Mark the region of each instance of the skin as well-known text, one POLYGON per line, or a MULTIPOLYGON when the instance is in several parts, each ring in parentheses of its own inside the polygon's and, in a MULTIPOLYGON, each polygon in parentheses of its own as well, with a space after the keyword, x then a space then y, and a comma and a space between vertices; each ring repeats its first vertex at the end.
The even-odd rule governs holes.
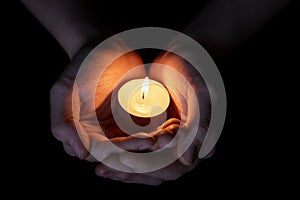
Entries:
MULTIPOLYGON (((170 142, 178 128, 184 128, 187 132, 194 128, 189 125, 193 122, 193 99, 188 96, 184 87, 174 87, 171 83, 176 73, 169 75, 159 73, 156 65, 150 66, 149 77, 163 82, 166 87, 173 88, 176 94, 181 94, 181 98, 173 98, 172 111, 170 118, 164 125, 158 124, 158 129, 150 133, 137 132, 136 135, 126 136, 120 132, 114 122, 108 105, 110 104, 109 96, 123 73, 136 66, 143 64, 138 54, 133 52, 120 58, 107 69, 103 78, 108 77, 111 81, 105 84, 100 81, 97 88, 95 105, 98 115, 98 119, 106 128, 103 133, 94 134, 93 127, 83 123, 77 117, 76 113, 84 113, 83 108, 72 109, 72 98, 74 82, 77 72, 83 60, 93 48, 97 44, 107 37, 105 29, 101 28, 101 19, 97 18, 93 13, 92 1, 80 0, 75 2, 71 0, 20 0, 57 40, 69 56, 71 60, 65 71, 51 89, 51 121, 53 135, 62 142, 67 153, 74 156, 91 161, 96 161, 88 152, 95 148, 94 143, 104 145, 111 141, 125 150, 138 152, 156 150, 170 142), (186 119, 184 124, 179 125, 178 112, 184 113, 186 119), (77 133, 75 124, 82 128, 81 134, 77 133), (109 135, 105 138, 103 134, 109 135), (144 136, 139 138, 134 136, 144 136)), ((220 61, 252 35, 290 2, 289 0, 231 0, 230 2, 222 0, 211 0, 207 4, 190 24, 186 26, 184 32, 192 37, 205 47, 215 60, 220 61)), ((210 100, 205 83, 189 64, 177 56, 164 51, 154 62, 166 65, 185 76, 192 85, 191 89, 195 92, 197 98, 202 100, 200 106, 201 113, 200 123, 195 125, 198 129, 197 136, 190 147, 177 161, 162 169, 144 174, 119 172, 100 163, 95 170, 97 175, 119 181, 152 185, 158 185, 169 180, 175 180, 198 165, 199 161, 197 154, 207 130, 210 117, 210 100)), ((139 165, 148 165, 135 157, 130 156, 126 151, 120 152, 115 152, 111 149, 106 149, 107 154, 103 157, 103 161, 115 163, 133 173, 139 165)), ((142 68, 133 78, 145 77, 145 72, 142 68)), ((100 55, 104 57, 115 53, 113 48, 100 55)), ((84 98, 78 95, 78 102, 85 103, 84 98)), ((176 148, 180 149, 179 144, 176 148)))
MULTIPOLYGON (((177 72, 184 75, 191 84, 190 90, 196 91, 197 98, 201 98, 200 105, 201 114, 200 123, 196 124, 198 131, 196 136, 191 145, 187 150, 178 160, 164 168, 156 171, 140 174, 136 173, 132 174, 117 171, 102 164, 98 165, 96 169, 96 173, 101 176, 115 180, 120 180, 124 182, 139 183, 154 185, 160 184, 168 180, 174 180, 196 167, 200 160, 197 157, 197 153, 201 145, 209 125, 210 115, 210 99, 207 87, 199 74, 186 62, 180 57, 168 52, 166 52, 155 60, 149 71, 149 77, 162 83, 170 90, 174 91, 174 96, 179 97, 174 99, 176 105, 184 116, 184 123, 180 125, 180 120, 177 118, 178 127, 182 128, 188 132, 193 129, 194 111, 193 107, 195 98, 194 100, 187 91, 187 87, 184 83, 176 84, 172 84, 174 81, 179 79, 177 72), (158 66, 154 63, 163 64, 158 66), (170 67, 172 71, 166 69, 170 67)), ((151 165, 151 162, 141 158, 124 152, 119 158, 123 164, 124 164, 134 172, 143 169, 144 165, 151 165)), ((162 138, 159 135, 159 139, 165 143, 169 143, 173 137, 168 137, 162 138)), ((169 122, 172 126, 177 121, 173 119, 169 122)), ((180 152, 180 143, 175 148, 180 152)), ((174 135, 176 133, 171 131, 169 135, 174 135)), ((165 127, 169 127, 167 122, 165 127)), ((159 134, 165 134, 163 131, 159 134)))

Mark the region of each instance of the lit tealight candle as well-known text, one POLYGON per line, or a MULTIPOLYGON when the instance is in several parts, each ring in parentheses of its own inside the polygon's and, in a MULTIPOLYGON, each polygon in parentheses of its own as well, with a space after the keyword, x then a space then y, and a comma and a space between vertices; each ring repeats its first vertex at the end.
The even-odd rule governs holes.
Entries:
POLYGON ((119 89, 118 94, 118 100, 122 108, 127 112, 135 116, 140 117, 148 118, 149 117, 153 117, 162 114, 168 107, 170 102, 170 98, 169 94, 167 90, 163 85, 156 81, 150 79, 147 77, 144 79, 135 79, 130 81, 126 83, 119 89))

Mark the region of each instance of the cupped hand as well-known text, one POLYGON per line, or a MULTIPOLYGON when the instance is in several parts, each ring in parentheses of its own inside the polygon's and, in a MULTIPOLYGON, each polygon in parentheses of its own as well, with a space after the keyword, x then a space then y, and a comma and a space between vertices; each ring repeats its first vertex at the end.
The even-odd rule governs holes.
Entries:
MULTIPOLYGON (((135 150, 139 146, 143 146, 143 148, 150 148, 153 144, 153 137, 143 138, 124 135, 117 127, 114 123, 111 113, 111 94, 116 85, 123 74, 132 69, 143 64, 141 59, 135 51, 127 53, 119 57, 115 60, 105 69, 103 69, 103 73, 101 77, 98 81, 97 87, 94 96, 95 101, 92 101, 91 97, 88 93, 91 89, 93 80, 86 79, 94 72, 89 72, 87 76, 78 78, 78 82, 75 80, 81 65, 86 57, 91 51, 92 47, 86 46, 77 53, 58 80, 53 86, 50 93, 51 113, 51 126, 53 134, 56 138, 62 142, 65 150, 69 155, 74 156, 91 161, 97 161, 90 153, 93 149, 95 145, 106 146, 111 141, 122 148, 135 150), (94 121, 90 121, 89 117, 94 113, 96 113, 98 120, 96 125, 94 121), (80 81, 83 83, 83 89, 78 86, 80 81), (100 123, 102 130, 98 129, 100 123), (138 145, 139 142, 142 144, 138 145)), ((96 64, 102 60, 106 60, 111 58, 118 53, 118 49, 126 47, 117 46, 116 48, 107 49, 97 53, 95 61, 88 60, 96 64)), ((138 67, 130 78, 137 78, 146 77, 144 67, 138 67)), ((111 153, 110 149, 106 149, 105 155, 103 159, 111 153)))
MULTIPOLYGON (((119 80, 125 81, 133 79, 143 78, 147 75, 140 56, 135 52, 131 51, 119 57, 102 70, 101 77, 95 78, 93 69, 88 69, 85 75, 78 77, 79 70, 86 70, 79 68, 83 65, 91 65, 98 69, 103 67, 101 63, 110 59, 119 54, 123 47, 118 45, 112 45, 114 48, 91 52, 92 48, 87 46, 80 50, 52 88, 50 97, 51 105, 51 123, 53 135, 62 142, 65 150, 69 155, 78 157, 89 161, 114 162, 118 165, 125 167, 119 160, 115 160, 116 154, 120 154, 122 149, 135 152, 146 151, 152 151, 162 146, 166 145, 166 140, 170 140, 178 128, 178 120, 174 120, 170 119, 165 125, 161 126, 163 122, 157 125, 158 128, 149 133, 141 132, 135 132, 129 135, 119 128, 113 116, 111 107, 112 101, 111 97, 114 90, 121 84, 119 80), (119 149, 111 148, 113 142, 119 149), (94 86, 96 86, 95 93, 91 95, 94 86), (91 118, 96 113, 96 121, 91 118), (125 78, 122 76, 131 71, 125 78), (86 59, 88 54, 93 55, 86 59)), ((175 112, 171 111, 169 116, 175 116, 175 112)))
MULTIPOLYGON (((176 55, 167 52, 154 61, 160 65, 153 64, 150 69, 149 74, 150 78, 158 81, 165 85, 171 91, 171 104, 168 110, 168 120, 157 125, 158 128, 149 133, 139 132, 129 135, 123 132, 115 123, 111 108, 111 96, 119 81, 125 73, 133 69, 135 71, 126 79, 142 78, 146 76, 144 67, 135 67, 143 65, 142 61, 138 55, 134 52, 127 53, 117 59, 106 68, 103 73, 97 84, 94 101, 86 96, 84 91, 78 92, 74 86, 76 75, 85 57, 91 50, 91 48, 85 47, 77 54, 56 83, 51 90, 51 114, 52 130, 55 137, 62 142, 67 153, 74 156, 91 161, 98 161, 102 162, 96 167, 96 173, 100 176, 122 181, 129 182, 156 185, 168 180, 172 180, 179 177, 196 166, 198 162, 197 157, 197 153, 204 138, 209 121, 210 115, 210 101, 208 92, 204 82, 199 75, 186 62, 176 55), (195 98, 191 98, 193 91, 201 101, 199 105, 201 112, 201 118, 200 123, 196 125, 198 131, 197 135, 192 144, 180 158, 170 165, 157 171, 140 174, 135 173, 137 167, 149 164, 136 158, 127 153, 131 151, 136 152, 155 151, 167 145, 173 138, 179 128, 183 128, 187 132, 195 129, 195 124, 194 119, 196 109, 194 107, 197 103, 195 98), (176 84, 179 73, 186 77, 190 85, 176 84), (90 123, 89 117, 92 111, 96 112, 98 124, 90 123), (96 159, 93 155, 89 153, 97 148, 96 152, 104 150, 105 154, 96 159), (123 151, 116 150, 107 148, 109 143, 113 143, 120 147, 123 151), (132 173, 122 172, 108 167, 110 162, 119 169, 134 172, 132 173), (91 108, 91 102, 94 102, 93 109, 85 109, 85 107, 91 108), (100 124, 101 128, 100 132, 96 127, 100 124), (74 102, 79 106, 74 107, 74 102), (74 99, 74 93, 78 95, 74 99)), ((98 55, 108 59, 115 53, 113 50, 107 50, 98 55)), ((180 152, 183 147, 178 146, 174 147, 180 152)), ((87 83, 91 80, 80 80, 87 83)), ((90 84, 85 84, 87 86, 87 91, 90 84)))
MULTIPOLYGON (((150 68, 149 73, 150 78, 158 81, 166 86, 170 92, 172 101, 174 105, 170 107, 174 117, 170 119, 159 133, 152 133, 161 144, 168 144, 173 138, 180 127, 186 134, 181 135, 176 146, 173 147, 178 155, 178 159, 171 164, 161 169, 155 171, 144 173, 134 173, 141 170, 144 166, 153 164, 147 163, 147 159, 142 159, 127 152, 125 152, 121 155, 114 158, 115 162, 119 159, 123 165, 130 169, 133 173, 121 172, 103 164, 99 164, 96 169, 97 174, 104 177, 125 182, 146 184, 153 185, 157 185, 169 180, 174 180, 191 170, 199 163, 198 153, 207 131, 209 125, 211 110, 210 97, 207 86, 200 75, 190 64, 180 57, 167 51, 155 60, 150 68), (179 141, 183 138, 188 136, 191 131, 196 131, 196 135, 193 139, 189 147, 185 147, 186 143, 179 141), (201 111, 198 119, 197 117, 197 111, 201 111), (174 110, 179 113, 174 114, 174 110)), ((156 147, 151 149, 153 151, 163 147, 156 145, 156 147)), ((213 153, 211 152, 207 157, 213 153)))

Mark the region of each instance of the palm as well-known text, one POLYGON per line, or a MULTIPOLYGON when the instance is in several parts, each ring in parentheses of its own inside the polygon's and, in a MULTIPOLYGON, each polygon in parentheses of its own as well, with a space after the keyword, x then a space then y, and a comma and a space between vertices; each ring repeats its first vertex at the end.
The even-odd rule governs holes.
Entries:
MULTIPOLYGON (((123 141, 135 140, 131 138, 141 135, 144 137, 151 138, 152 141, 159 137, 160 138, 172 138, 179 126, 179 120, 174 120, 174 117, 178 118, 178 112, 176 104, 172 100, 167 113, 168 124, 158 131, 157 128, 161 126, 164 121, 157 121, 152 124, 152 129, 147 129, 143 127, 140 129, 131 128, 132 121, 121 112, 113 115, 112 107, 119 107, 117 106, 116 98, 112 98, 113 92, 118 90, 119 87, 128 80, 142 78, 146 77, 146 72, 141 59, 135 52, 130 52, 119 57, 106 68, 102 73, 100 79, 92 74, 93 70, 87 70, 88 74, 80 78, 76 85, 80 85, 77 107, 75 110, 78 114, 80 123, 78 126, 82 127, 79 131, 82 141, 88 141, 85 144, 92 154, 96 157, 98 161, 102 161, 112 153, 116 153, 117 150, 106 149, 106 150, 97 147, 105 142, 121 143, 123 141), (129 130, 124 131, 119 126, 120 120, 129 130), (90 94, 96 84, 95 95, 90 94), (96 113, 97 121, 93 118, 95 111, 96 113), (81 135, 85 135, 87 139, 81 135), (105 150, 105 155, 102 154, 105 150)), ((138 147, 143 145, 144 142, 141 138, 136 144, 131 145, 129 149, 125 147, 124 150, 135 151, 141 150, 138 147)), ((159 143, 160 140, 157 140, 157 145, 153 145, 149 150, 152 151, 157 149, 167 142, 159 143)), ((106 55, 102 53, 95 57, 98 61, 89 63, 94 63, 101 62, 101 56, 108 57, 111 55, 106 55)), ((112 51, 108 51, 107 54, 115 53, 112 51)), ((97 64, 93 67, 98 68, 97 64)), ((123 144, 117 145, 122 147, 123 144)), ((137 119, 140 121, 144 119, 137 119)))
MULTIPOLYGON (((210 117, 210 99, 207 87, 199 74, 187 63, 179 57, 170 53, 165 53, 164 55, 155 60, 150 68, 149 77, 164 84, 172 94, 173 105, 168 109, 177 108, 170 112, 173 117, 180 119, 169 124, 177 128, 169 131, 170 135, 174 135, 179 127, 188 132, 196 128, 197 131, 196 136, 192 141, 192 143, 188 149, 184 149, 185 143, 179 143, 173 148, 179 155, 179 159, 168 166, 159 170, 151 172, 139 174, 131 174, 118 171, 103 165, 99 165, 97 169, 98 174, 105 177, 126 182, 131 182, 156 185, 162 183, 163 181, 175 179, 194 168, 198 164, 197 153, 200 148, 208 126, 210 117), (197 111, 197 110, 202 112, 197 121, 197 111), (111 172, 109 176, 105 176, 106 172, 111 172)), ((132 155, 125 151, 119 158, 123 164, 130 168, 133 172, 142 171, 145 166, 153 165, 152 163, 140 157, 132 155)), ((167 134, 170 126, 159 133, 158 139, 167 143, 171 141, 174 137, 167 137, 160 139, 167 134)))

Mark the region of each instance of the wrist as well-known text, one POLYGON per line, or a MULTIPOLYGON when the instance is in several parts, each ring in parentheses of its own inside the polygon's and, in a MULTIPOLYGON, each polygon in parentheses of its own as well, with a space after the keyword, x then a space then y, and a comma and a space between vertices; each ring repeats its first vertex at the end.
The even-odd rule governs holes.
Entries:
POLYGON ((85 49, 89 48, 90 50, 92 49, 108 37, 108 34, 104 33, 104 31, 100 31, 99 29, 91 27, 81 27, 78 32, 78 34, 75 34, 73 37, 72 43, 69 44, 71 45, 63 45, 63 47, 67 47, 68 48, 64 48, 70 59, 72 59, 75 55, 76 54, 83 49, 85 49))

